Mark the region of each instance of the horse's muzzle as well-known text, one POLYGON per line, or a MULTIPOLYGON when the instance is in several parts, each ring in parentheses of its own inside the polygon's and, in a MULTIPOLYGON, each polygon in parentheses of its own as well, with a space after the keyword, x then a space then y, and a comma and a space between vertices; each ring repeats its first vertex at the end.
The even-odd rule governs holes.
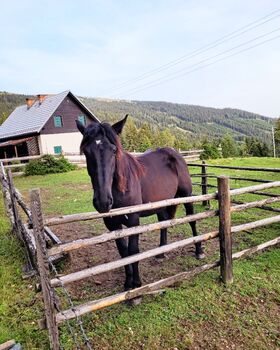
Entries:
POLYGON ((95 197, 94 197, 93 201, 93 205, 98 212, 101 213, 105 213, 109 212, 112 207, 113 203, 113 200, 111 196, 108 196, 107 200, 106 201, 102 201, 95 197))

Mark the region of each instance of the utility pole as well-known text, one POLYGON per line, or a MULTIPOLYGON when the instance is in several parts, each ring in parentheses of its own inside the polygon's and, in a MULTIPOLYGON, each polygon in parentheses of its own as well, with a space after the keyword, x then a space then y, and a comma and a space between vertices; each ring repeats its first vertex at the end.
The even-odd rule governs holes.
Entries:
POLYGON ((273 153, 274 159, 276 157, 276 153, 275 140, 274 132, 274 128, 272 125, 272 137, 273 149, 273 153))

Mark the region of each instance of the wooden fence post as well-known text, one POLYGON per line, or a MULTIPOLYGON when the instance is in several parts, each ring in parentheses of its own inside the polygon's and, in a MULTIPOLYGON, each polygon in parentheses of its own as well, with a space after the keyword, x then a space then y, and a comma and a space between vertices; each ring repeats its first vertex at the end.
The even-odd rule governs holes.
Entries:
MULTIPOLYGON (((207 185, 208 180, 206 174, 207 174, 206 169, 205 161, 202 161, 201 174, 201 181, 202 195, 204 195, 208 193, 208 189, 207 185)), ((203 206, 207 206, 209 203, 209 201, 205 200, 201 202, 203 206)))
POLYGON ((31 207, 32 218, 33 224, 33 230, 36 244, 37 262, 39 273, 43 296, 44 302, 46 321, 49 335, 50 345, 52 350, 59 350, 59 342, 58 327, 56 321, 56 315, 55 304, 54 291, 50 284, 50 273, 45 239, 44 234, 43 217, 41 207, 41 203, 39 191, 35 189, 30 191, 31 207))
POLYGON ((12 175, 10 168, 8 171, 8 182, 10 195, 12 211, 13 211, 14 222, 13 229, 20 240, 23 241, 20 225, 19 220, 19 215, 17 205, 15 198, 15 193, 12 175))
POLYGON ((225 176, 219 176, 217 180, 218 180, 218 192, 219 214, 219 230, 220 252, 221 280, 226 284, 229 284, 233 282, 232 254, 232 245, 231 224, 230 201, 230 193, 229 178, 225 176))

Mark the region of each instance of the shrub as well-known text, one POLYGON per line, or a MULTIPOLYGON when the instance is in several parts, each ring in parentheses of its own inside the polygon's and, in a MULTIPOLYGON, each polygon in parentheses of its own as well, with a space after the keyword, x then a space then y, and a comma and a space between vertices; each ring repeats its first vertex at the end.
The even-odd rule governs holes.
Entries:
POLYGON ((218 148, 214 143, 204 142, 203 147, 203 151, 200 155, 200 159, 202 160, 211 159, 216 159, 220 157, 220 153, 218 148))
POLYGON ((70 171, 76 169, 77 167, 69 162, 69 161, 62 156, 58 157, 60 158, 55 158, 54 156, 50 155, 45 155, 40 158, 35 160, 30 161, 26 166, 25 169, 25 174, 26 176, 33 175, 42 175, 54 173, 61 173, 70 171))

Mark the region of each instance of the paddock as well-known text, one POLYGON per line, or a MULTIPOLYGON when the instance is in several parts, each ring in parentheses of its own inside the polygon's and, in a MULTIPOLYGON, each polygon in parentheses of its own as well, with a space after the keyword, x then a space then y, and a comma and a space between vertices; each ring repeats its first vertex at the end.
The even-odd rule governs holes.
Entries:
MULTIPOLYGON (((153 203, 140 208, 138 206, 112 211, 108 214, 85 213, 49 218, 44 218, 41 211, 37 192, 32 192, 33 200, 32 213, 33 223, 38 221, 37 228, 35 223, 35 239, 37 235, 43 238, 42 246, 44 249, 44 224, 54 230, 56 225, 70 224, 80 221, 96 220, 108 215, 118 215, 122 213, 136 212, 141 209, 146 209, 157 206, 163 206, 182 203, 186 201, 197 203, 204 202, 204 204, 219 202, 221 208, 227 208, 227 210, 209 210, 190 216, 159 223, 143 225, 136 228, 117 231, 66 243, 56 245, 44 252, 46 258, 66 252, 79 251, 95 244, 106 244, 117 237, 126 237, 132 234, 138 233, 142 235, 153 230, 157 230, 161 227, 171 227, 193 220, 202 220, 206 218, 219 217, 220 227, 214 231, 206 233, 196 238, 188 238, 173 242, 164 247, 152 249, 125 259, 94 266, 83 270, 48 279, 51 286, 50 290, 54 290, 63 284, 66 288, 72 283, 85 277, 94 276, 100 273, 113 270, 133 261, 140 261, 156 255, 164 251, 167 252, 191 246, 195 241, 211 241, 217 238, 220 230, 220 238, 223 232, 229 234, 230 213, 256 207, 269 207, 277 212, 278 207, 273 209, 270 205, 279 201, 279 195, 268 195, 268 192, 262 192, 280 186, 280 181, 269 182, 261 181, 266 183, 239 189, 230 190, 227 178, 220 178, 220 194, 212 193, 180 199, 169 200, 162 203, 153 203), (234 203, 229 210, 229 200, 225 206, 221 201, 224 193, 233 198, 238 195, 251 192, 260 193, 266 193, 265 199, 243 204, 234 203), (224 187, 223 182, 227 183, 225 191, 224 187)), ((189 271, 184 271, 168 277, 147 284, 140 288, 129 292, 119 293, 74 307, 54 313, 53 317, 54 327, 68 319, 75 318, 121 301, 131 299, 147 293, 151 293, 193 276, 199 273, 221 265, 221 274, 225 283, 231 283, 231 271, 225 268, 228 264, 228 257, 235 259, 248 255, 279 243, 278 238, 252 248, 231 254, 223 252, 223 242, 221 242, 221 258, 213 262, 196 267, 189 271)), ((248 223, 232 226, 230 230, 233 235, 241 231, 245 231, 280 221, 280 215, 248 223)), ((202 182, 197 184, 204 191, 214 185, 205 184, 206 177, 204 171, 201 175, 202 182)), ((279 172, 279 169, 268 169, 267 171, 279 172)), ((51 335, 52 328, 48 324, 48 328, 51 335)), ((53 345, 59 339, 52 339, 53 345)), ((208 174, 208 179, 215 175, 208 174)), ((203 168, 203 164, 195 165, 203 168)), ((40 247, 39 240, 36 247, 40 247)))

